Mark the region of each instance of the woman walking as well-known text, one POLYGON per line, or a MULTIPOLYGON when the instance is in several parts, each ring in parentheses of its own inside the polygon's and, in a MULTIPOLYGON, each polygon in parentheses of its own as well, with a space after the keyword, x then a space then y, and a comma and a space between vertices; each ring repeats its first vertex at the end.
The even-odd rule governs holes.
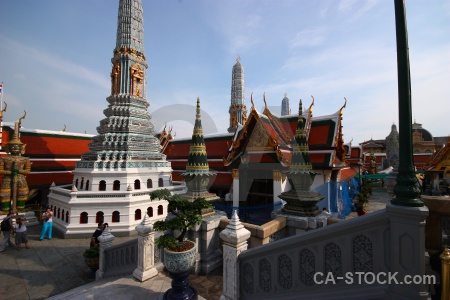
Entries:
POLYGON ((47 207, 46 211, 42 214, 42 217, 43 225, 39 240, 42 241, 46 235, 48 239, 50 239, 52 238, 52 220, 53 212, 52 212, 50 207, 47 207))
POLYGON ((16 232, 15 241, 18 248, 17 249, 19 252, 21 249, 21 243, 25 243, 26 250, 27 249, 29 249, 28 242, 27 233, 27 229, 25 223, 24 225, 25 221, 21 219, 23 218, 17 218, 16 220, 16 224, 14 224, 15 234, 16 232))

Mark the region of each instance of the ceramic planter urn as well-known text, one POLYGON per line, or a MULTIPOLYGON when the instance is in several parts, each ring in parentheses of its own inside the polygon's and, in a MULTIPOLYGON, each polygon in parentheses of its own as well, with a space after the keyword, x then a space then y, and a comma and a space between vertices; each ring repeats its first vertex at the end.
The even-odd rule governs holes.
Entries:
POLYGON ((184 241, 194 244, 194 247, 186 251, 179 252, 175 252, 164 248, 164 264, 168 271, 175 274, 183 273, 189 271, 194 266, 195 262, 196 246, 192 241, 184 241))

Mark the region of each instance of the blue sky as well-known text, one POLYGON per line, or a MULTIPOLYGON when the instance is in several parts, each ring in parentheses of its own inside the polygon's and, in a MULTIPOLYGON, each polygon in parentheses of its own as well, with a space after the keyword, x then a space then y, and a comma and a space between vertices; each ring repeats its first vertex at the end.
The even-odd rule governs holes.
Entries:
MULTIPOLYGON (((263 92, 269 105, 279 110, 284 93, 288 94, 292 111, 296 112, 300 98, 306 106, 311 103, 311 94, 315 97, 314 116, 333 114, 348 100, 344 113, 343 126, 345 142, 359 143, 369 139, 383 139, 389 134, 392 123, 398 124, 398 108, 394 8, 393 1, 359 0, 282 0, 231 0, 223 1, 201 0, 143 0, 145 33, 145 52, 149 65, 147 72, 147 95, 156 130, 160 131, 165 121, 173 126, 178 137, 191 136, 194 121, 196 98, 200 96, 204 117, 205 133, 225 132, 228 127, 232 68, 238 54, 245 71, 246 105, 251 108, 250 93, 259 111, 263 106, 263 92)), ((27 111, 23 127, 59 131, 66 125, 69 132, 95 134, 107 103, 106 98, 110 93, 111 60, 115 46, 118 0, 81 0, 71 1, 49 0, 4 0, 0 4, 0 79, 4 84, 3 100, 9 105, 3 121, 14 122, 27 111)), ((450 132, 448 121, 450 114, 450 0, 406 0, 411 69, 413 118, 435 136, 447 136, 450 132)))

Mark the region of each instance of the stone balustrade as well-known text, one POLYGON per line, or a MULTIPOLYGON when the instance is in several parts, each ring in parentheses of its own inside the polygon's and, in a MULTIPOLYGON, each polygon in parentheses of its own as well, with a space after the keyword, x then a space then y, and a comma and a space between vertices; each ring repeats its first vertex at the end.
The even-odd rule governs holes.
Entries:
MULTIPOLYGON (((248 248, 254 248, 271 242, 277 240, 284 238, 286 235, 285 229, 286 227, 286 218, 282 217, 278 217, 262 225, 256 225, 248 223, 241 222, 243 225, 251 234, 248 241, 248 248)), ((226 228, 231 221, 231 220, 226 218, 220 220, 220 225, 219 225, 222 230, 226 228)))
MULTIPOLYGON (((387 274, 397 272, 400 282, 406 275, 415 276, 424 276, 426 263, 424 242, 425 236, 425 218, 428 213, 427 208, 416 208, 388 205, 386 209, 343 222, 309 231, 241 252, 236 262, 224 260, 224 299, 378 299, 382 298, 409 299, 427 299, 428 295, 426 283, 407 285, 377 282, 357 284, 357 279, 351 284, 345 281, 346 274, 354 274, 356 279, 356 272, 379 274, 383 272, 387 274), (329 273, 337 282, 326 285, 320 283, 329 273), (225 295, 225 291, 230 291, 232 287, 237 288, 236 293, 225 295), (238 268, 236 278, 227 278, 236 272, 234 268, 238 268), (239 285, 235 286, 237 277, 239 285)), ((230 232, 229 237, 238 234, 230 232)))

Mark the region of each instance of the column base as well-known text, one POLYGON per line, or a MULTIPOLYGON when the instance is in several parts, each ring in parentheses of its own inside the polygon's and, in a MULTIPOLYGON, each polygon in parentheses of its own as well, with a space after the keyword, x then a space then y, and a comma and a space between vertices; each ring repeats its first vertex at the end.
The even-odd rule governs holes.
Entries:
POLYGON ((158 273, 158 272, 155 267, 143 272, 138 268, 137 267, 133 273, 133 277, 140 281, 141 282, 143 282, 151 278, 155 277, 158 273))

